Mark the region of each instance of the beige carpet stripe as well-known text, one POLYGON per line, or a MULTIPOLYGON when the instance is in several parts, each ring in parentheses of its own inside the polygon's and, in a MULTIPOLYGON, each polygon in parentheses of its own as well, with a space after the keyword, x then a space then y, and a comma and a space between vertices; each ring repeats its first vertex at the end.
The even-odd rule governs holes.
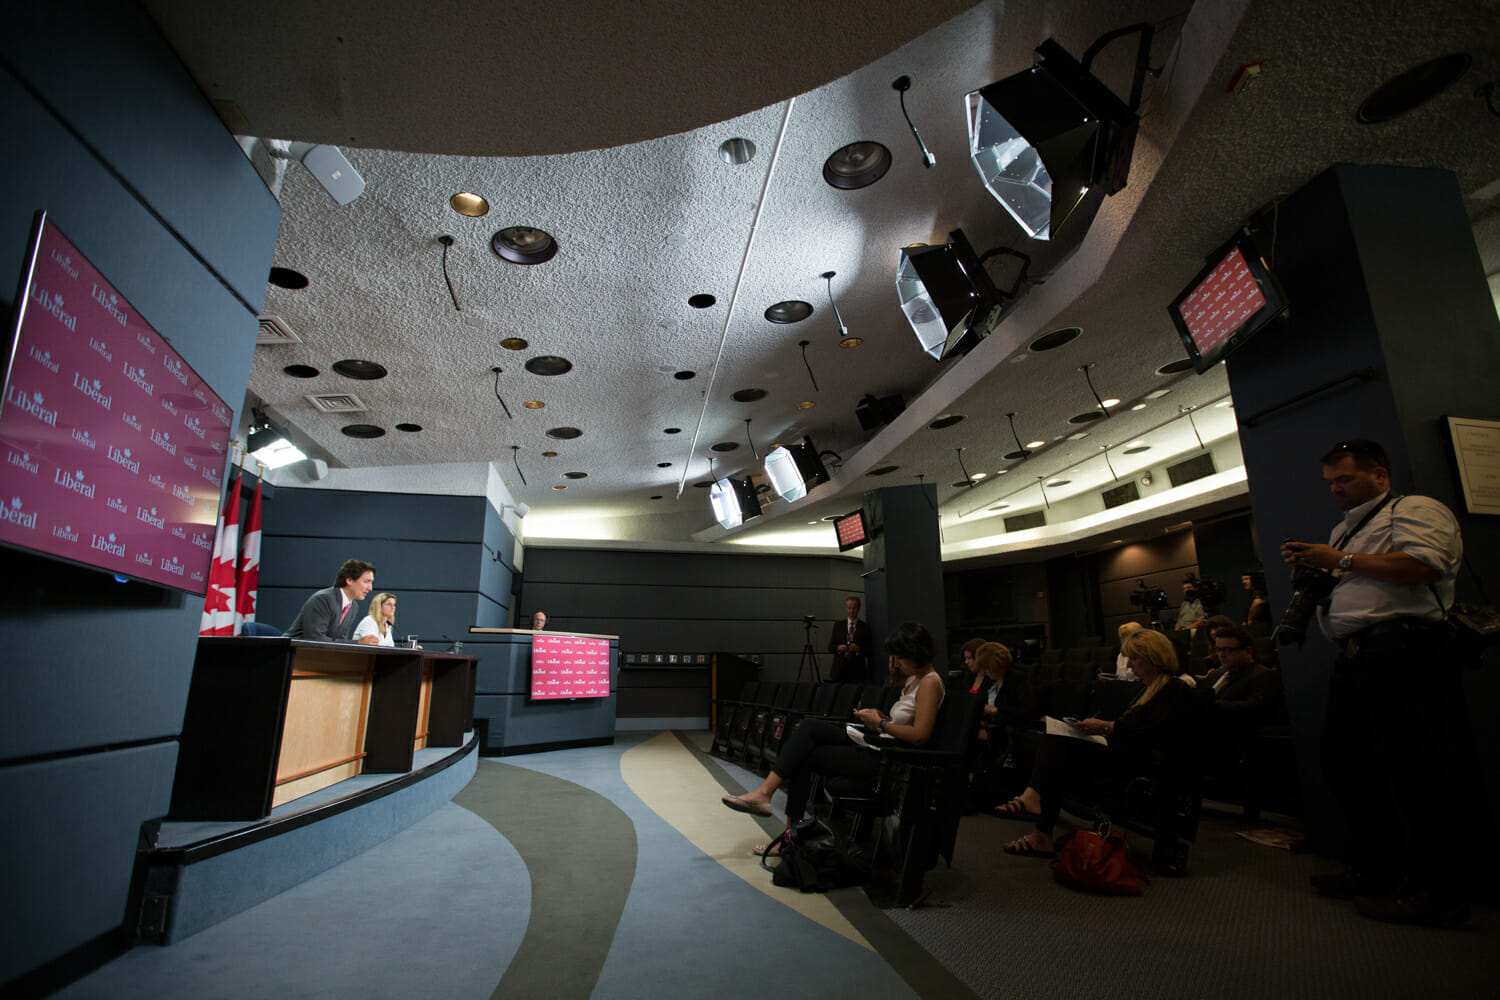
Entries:
POLYGON ((760 859, 749 854, 750 848, 768 838, 755 818, 729 810, 718 802, 725 791, 693 755, 668 731, 624 752, 621 757, 621 775, 633 794, 701 851, 761 893, 872 952, 874 948, 822 893, 804 893, 774 886, 760 859))

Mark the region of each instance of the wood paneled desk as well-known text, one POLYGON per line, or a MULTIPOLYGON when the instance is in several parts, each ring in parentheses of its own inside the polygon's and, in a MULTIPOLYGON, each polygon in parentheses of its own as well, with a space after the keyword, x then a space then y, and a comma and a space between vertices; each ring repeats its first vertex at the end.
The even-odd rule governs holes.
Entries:
POLYGON ((414 750, 429 746, 459 746, 472 721, 475 662, 474 657, 417 650, 258 637, 228 638, 200 638, 182 731, 169 818, 176 820, 262 819, 272 808, 361 773, 403 773, 411 769, 414 750))

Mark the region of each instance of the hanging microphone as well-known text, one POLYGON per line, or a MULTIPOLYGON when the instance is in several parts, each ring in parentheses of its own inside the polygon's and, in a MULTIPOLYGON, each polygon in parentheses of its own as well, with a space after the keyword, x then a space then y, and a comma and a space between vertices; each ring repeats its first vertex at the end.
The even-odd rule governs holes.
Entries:
POLYGON ((892 83, 892 88, 899 92, 901 109, 910 129, 922 152, 922 161, 925 167, 930 168, 934 166, 936 162, 935 157, 928 149, 908 113, 904 101, 904 94, 913 85, 910 76, 902 75, 892 83))

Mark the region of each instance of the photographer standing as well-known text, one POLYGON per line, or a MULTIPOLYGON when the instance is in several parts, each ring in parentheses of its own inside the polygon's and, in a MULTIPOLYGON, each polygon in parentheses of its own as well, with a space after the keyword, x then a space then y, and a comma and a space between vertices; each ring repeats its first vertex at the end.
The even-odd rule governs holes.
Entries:
POLYGON ((1378 920, 1452 927, 1470 919, 1454 864, 1458 859, 1437 837, 1434 816, 1459 801, 1456 777, 1466 768, 1461 734, 1467 724, 1456 660, 1443 618, 1454 597, 1454 581, 1463 553, 1457 520, 1444 505, 1428 497, 1392 495, 1386 451, 1374 441, 1358 440, 1337 445, 1322 458, 1324 479, 1345 513, 1325 544, 1286 541, 1280 550, 1284 561, 1303 571, 1331 573, 1331 593, 1320 609, 1319 624, 1339 650, 1330 681, 1322 744, 1324 774, 1350 825, 1349 871, 1311 878, 1320 895, 1354 899, 1361 914, 1378 920))

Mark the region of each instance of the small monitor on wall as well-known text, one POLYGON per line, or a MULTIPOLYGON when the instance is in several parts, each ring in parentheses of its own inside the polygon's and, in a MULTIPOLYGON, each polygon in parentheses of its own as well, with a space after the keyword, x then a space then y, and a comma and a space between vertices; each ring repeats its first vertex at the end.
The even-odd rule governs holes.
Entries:
POLYGON ((1234 239, 1210 256, 1208 264, 1170 305, 1168 310, 1197 372, 1203 373, 1287 310, 1288 299, 1249 234, 1242 230, 1234 239))
POLYGON ((862 508, 838 518, 834 522, 839 551, 844 552, 864 545, 869 540, 862 508))

